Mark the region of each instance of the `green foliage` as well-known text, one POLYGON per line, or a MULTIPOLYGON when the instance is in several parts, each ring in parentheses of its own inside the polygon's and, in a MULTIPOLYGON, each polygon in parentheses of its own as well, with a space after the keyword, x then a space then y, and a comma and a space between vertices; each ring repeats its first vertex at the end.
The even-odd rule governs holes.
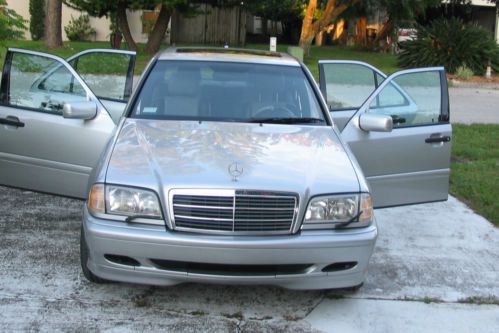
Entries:
POLYGON ((109 14, 110 22, 110 29, 111 33, 121 33, 117 20, 117 17, 115 12, 113 12, 109 14))
POLYGON ((184 0, 112 0, 114 1, 106 0, 65 0, 64 3, 75 9, 85 11, 91 16, 99 17, 113 15, 116 13, 118 7, 118 3, 122 3, 128 8, 135 10, 144 9, 153 9, 156 5, 161 4, 168 6, 171 8, 181 8, 194 1, 184 0))
POLYGON ((77 10, 85 11, 91 16, 99 17, 106 16, 110 15, 111 12, 116 12, 117 4, 118 6, 118 1, 98 0, 65 0, 64 3, 73 8, 77 10))
POLYGON ((497 201, 499 185, 498 169, 499 161, 499 125, 487 124, 477 124, 467 125, 453 124, 452 155, 450 186, 450 193, 468 204, 472 208, 493 223, 499 226, 499 201, 497 201))
POLYGON ((18 14, 13 10, 8 8, 5 0, 0 0, 0 43, 2 40, 21 39, 24 37, 23 31, 26 29, 25 23, 27 22, 18 14))
POLYGON ((30 0, 29 2, 30 24, 29 29, 33 40, 39 40, 44 37, 45 27, 45 0, 30 0))
POLYGON ((455 73, 460 66, 465 66, 471 69, 476 75, 484 75, 489 59, 495 72, 499 71, 499 47, 489 33, 482 28, 464 24, 460 19, 454 18, 449 19, 441 19, 433 21, 430 27, 425 27, 419 26, 416 39, 400 43, 402 51, 399 55, 399 65, 403 67, 418 67, 444 65, 449 73, 455 73))
POLYGON ((90 20, 88 15, 82 15, 75 19, 72 15, 71 20, 69 23, 64 29, 66 33, 67 37, 70 41, 84 41, 89 40, 92 35, 97 31, 90 26, 90 20))
POLYGON ((437 6, 441 5, 442 1, 440 0, 372 0, 366 2, 369 3, 376 8, 385 8, 390 20, 394 22, 396 26, 403 26, 411 24, 418 15, 423 15, 425 11, 428 7, 437 6))
POLYGON ((305 3, 301 0, 256 0, 252 1, 247 1, 244 6, 248 11, 254 15, 267 18, 276 21, 282 21, 287 19, 290 17, 298 17, 302 14, 303 10, 303 5, 305 3))
POLYGON ((473 71, 470 69, 465 65, 458 67, 455 74, 457 78, 463 80, 467 80, 473 75, 473 71))

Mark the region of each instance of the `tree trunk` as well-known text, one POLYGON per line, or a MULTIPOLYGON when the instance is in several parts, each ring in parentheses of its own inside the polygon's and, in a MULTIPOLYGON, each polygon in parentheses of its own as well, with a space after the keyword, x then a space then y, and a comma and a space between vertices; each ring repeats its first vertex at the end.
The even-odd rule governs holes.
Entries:
POLYGON ((120 1, 118 4, 117 9, 117 19, 118 25, 121 31, 122 32, 129 49, 135 51, 137 51, 137 45, 134 40, 129 27, 127 17, 126 11, 127 7, 125 2, 120 1))
POLYGON ((309 0, 309 1, 305 15, 303 19, 302 30, 301 32, 299 46, 303 48, 305 56, 309 56, 311 43, 318 32, 324 30, 327 26, 331 24, 347 9, 360 1, 361 0, 349 0, 348 2, 338 5, 336 4, 336 0, 328 0, 325 8, 322 12, 320 17, 314 22, 314 18, 317 8, 317 0, 309 0))
POLYGON ((316 33, 315 33, 313 25, 313 20, 317 6, 317 0, 310 0, 307 7, 304 18, 303 17, 302 29, 300 37, 299 45, 304 51, 304 56, 307 57, 310 55, 310 47, 316 33))
POLYGON ((336 22, 333 26, 332 30, 330 31, 331 41, 334 43, 336 40, 336 33, 338 29, 339 22, 336 22))
POLYGON ((367 19, 364 15, 363 17, 358 18, 356 24, 356 43, 363 46, 367 46, 367 19))
POLYGON ((112 32, 110 35, 110 42, 111 48, 116 49, 120 49, 121 47, 122 40, 123 36, 122 36, 121 32, 112 32))
POLYGON ((277 22, 273 20, 272 23, 272 36, 277 36, 278 33, 277 22))
POLYGON ((315 46, 322 46, 324 43, 324 38, 325 30, 321 31, 315 36, 315 46))
POLYGON ((302 35, 300 38, 299 45, 304 51, 304 56, 307 57, 310 55, 310 50, 312 42, 315 36, 312 34, 308 35, 304 38, 302 33, 302 35))
POLYGON ((391 19, 387 19, 389 20, 384 24, 382 28, 378 33, 374 41, 374 44, 377 45, 381 40, 386 38, 392 32, 394 28, 394 23, 391 19))
POLYGON ((62 4, 61 0, 47 0, 47 13, 46 17, 45 30, 45 44, 47 48, 55 48, 63 46, 62 37, 62 29, 61 25, 62 17, 62 4))
POLYGON ((261 24, 262 34, 263 36, 267 36, 268 34, 268 19, 264 17, 262 17, 261 20, 261 24))
POLYGON ((149 36, 147 43, 145 47, 145 52, 152 54, 156 53, 159 50, 168 26, 172 13, 171 9, 164 5, 162 5, 159 15, 149 36))

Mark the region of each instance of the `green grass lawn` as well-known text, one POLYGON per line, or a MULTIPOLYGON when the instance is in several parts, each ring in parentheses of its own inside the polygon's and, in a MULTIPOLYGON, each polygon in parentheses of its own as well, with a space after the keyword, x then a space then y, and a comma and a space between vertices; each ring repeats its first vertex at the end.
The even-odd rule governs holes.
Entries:
MULTIPOLYGON (((65 42, 63 48, 54 49, 50 50, 45 47, 43 41, 36 41, 18 40, 16 41, 5 41, 3 46, 10 47, 21 48, 38 51, 50 53, 54 54, 63 58, 67 58, 74 54, 87 49, 94 48, 110 48, 110 43, 106 42, 65 42)), ((135 74, 141 74, 148 62, 152 56, 140 51, 136 60, 135 74)), ((2 63, 3 61, 3 56, 5 51, 2 51, 2 63)), ((145 45, 139 45, 142 49, 145 45)))
MULTIPOLYGON (((453 160, 451 166, 450 192, 468 204, 479 213, 497 225, 499 225, 499 205, 497 199, 499 195, 499 125, 454 125, 453 160)), ((352 48, 338 46, 320 47, 312 46, 311 55, 305 62, 314 75, 318 80, 318 69, 317 62, 321 59, 339 59, 364 61, 373 65, 387 74, 393 73, 399 69, 396 64, 397 60, 395 55, 358 51, 352 48)), ((90 48, 109 48, 109 42, 66 42, 63 48, 52 50, 47 50, 42 42, 24 41, 4 41, 5 47, 16 47, 53 53, 62 57, 66 58, 75 53, 90 48)), ((136 74, 140 74, 152 56, 139 51, 136 63, 136 74)), ((268 49, 268 44, 249 44, 247 48, 262 49, 268 49)), ((288 45, 278 45, 278 50, 285 52, 288 45)), ((144 44, 138 47, 143 48, 144 44)))
MULTIPOLYGON (((318 60, 357 60, 366 62, 378 68, 386 74, 390 74, 401 69, 397 65, 397 55, 360 51, 351 47, 337 46, 326 46, 320 47, 312 46, 310 57, 304 61, 307 66, 317 80, 318 80, 318 60)), ((268 49, 268 45, 264 44, 249 44, 247 48, 264 49, 268 49)), ((282 45, 278 45, 278 51, 286 53, 288 45, 280 44, 282 45)))
MULTIPOLYGON (((312 46, 311 51, 311 56, 304 62, 318 80, 318 60, 323 59, 333 59, 356 60, 364 61, 378 68, 387 74, 390 74, 400 69, 396 65, 397 59, 395 55, 358 51, 350 47, 336 46, 332 46, 318 47, 312 46)), ((106 42, 68 42, 64 43, 64 47, 52 50, 48 50, 44 45, 42 41, 34 41, 21 40, 17 41, 4 41, 5 47, 13 47, 22 48, 55 54, 63 58, 66 58, 80 51, 91 48, 110 48, 110 44, 106 42)), ((140 51, 137 57, 135 74, 141 74, 151 57, 150 55, 140 51)), ((256 49, 268 49, 268 45, 264 44, 250 44, 245 47, 256 49)), ((278 51, 286 52, 288 45, 282 44, 278 46, 278 51)), ((142 49, 144 45, 139 44, 139 48, 142 49)), ((164 49, 169 45, 163 45, 164 49)))
POLYGON ((482 215, 499 227, 499 125, 473 124, 475 125, 453 125, 453 139, 451 171, 450 192, 469 205, 478 213, 482 215))

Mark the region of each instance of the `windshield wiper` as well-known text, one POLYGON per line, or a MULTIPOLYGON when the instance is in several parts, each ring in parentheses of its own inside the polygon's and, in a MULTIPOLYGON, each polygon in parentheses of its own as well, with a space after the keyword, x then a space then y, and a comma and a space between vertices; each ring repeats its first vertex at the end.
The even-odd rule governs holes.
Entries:
POLYGON ((265 123, 286 124, 290 124, 311 123, 321 123, 326 122, 322 119, 318 118, 281 118, 275 117, 273 118, 250 118, 248 121, 252 123, 265 123))

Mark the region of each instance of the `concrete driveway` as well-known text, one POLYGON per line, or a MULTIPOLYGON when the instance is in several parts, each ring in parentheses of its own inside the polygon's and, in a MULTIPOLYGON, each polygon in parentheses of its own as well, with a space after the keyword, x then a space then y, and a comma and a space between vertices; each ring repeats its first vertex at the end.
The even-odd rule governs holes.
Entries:
POLYGON ((469 124, 474 123, 484 123, 499 124, 499 86, 492 85, 492 86, 485 87, 478 85, 469 85, 462 87, 450 88, 449 90, 451 113, 451 123, 458 123, 469 124))
POLYGON ((94 331, 117 332, 137 331, 224 332, 308 332, 312 331, 361 332, 439 331, 444 332, 498 332, 499 325, 499 230, 452 197, 448 202, 381 210, 376 212, 380 234, 366 283, 358 293, 331 291, 291 291, 265 286, 233 286, 189 284, 166 288, 121 284, 94 285, 86 281, 80 273, 78 248, 82 201, 0 187, 0 325, 0 331, 51 331, 94 331))
MULTIPOLYGON (((0 332, 24 331, 77 332, 99 331, 112 332, 153 331, 210 332, 305 332, 316 331, 339 332, 416 332, 427 331, 450 332, 499 332, 499 230, 452 197, 448 202, 379 210, 376 214, 380 230, 380 236, 369 267, 370 271, 365 285, 356 293, 345 291, 322 291, 298 292, 263 286, 234 286, 187 284, 169 288, 159 288, 126 284, 93 285, 84 279, 79 266, 79 235, 82 201, 0 187, 0 332)), ((450 89, 452 123, 499 123, 499 90, 469 87, 450 89)))

